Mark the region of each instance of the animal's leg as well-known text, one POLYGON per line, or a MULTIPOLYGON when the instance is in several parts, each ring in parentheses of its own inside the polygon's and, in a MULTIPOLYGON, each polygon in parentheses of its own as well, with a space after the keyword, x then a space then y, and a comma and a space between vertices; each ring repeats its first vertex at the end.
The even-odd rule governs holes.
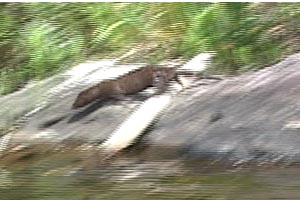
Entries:
POLYGON ((153 75, 153 86, 158 90, 154 93, 157 94, 161 94, 167 90, 167 81, 166 74, 162 72, 155 72, 153 75))
POLYGON ((175 81, 181 85, 182 89, 186 88, 185 87, 185 86, 182 81, 179 77, 177 73, 174 78, 175 81))

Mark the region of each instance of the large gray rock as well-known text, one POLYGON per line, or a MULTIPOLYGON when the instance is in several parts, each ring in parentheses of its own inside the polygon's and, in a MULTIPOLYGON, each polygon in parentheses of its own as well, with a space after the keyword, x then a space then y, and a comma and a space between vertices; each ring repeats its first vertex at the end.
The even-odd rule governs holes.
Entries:
MULTIPOLYGON (((146 148, 137 149, 144 155, 155 155, 166 158, 180 155, 195 158, 219 160, 240 163, 248 161, 271 162, 283 161, 288 162, 300 162, 300 87, 299 83, 300 77, 300 55, 296 54, 289 57, 280 63, 256 72, 252 72, 236 77, 227 78, 221 81, 211 81, 205 80, 195 81, 194 87, 185 90, 174 97, 170 106, 151 129, 142 137, 142 144, 147 143, 146 148)), ((76 92, 52 102, 49 106, 33 115, 24 126, 12 137, 15 143, 27 141, 44 142, 59 142, 73 139, 85 142, 103 141, 117 128, 142 101, 149 97, 148 92, 135 95, 126 100, 120 101, 97 102, 80 110, 71 111, 70 107, 76 96, 76 92)))
POLYGON ((157 149, 157 147, 171 148, 175 148, 184 155, 200 158, 207 158, 221 160, 225 159, 230 161, 239 162, 249 161, 272 162, 282 161, 289 162, 296 162, 300 161, 300 69, 300 54, 296 54, 288 57, 283 61, 271 67, 266 68, 257 72, 248 73, 241 76, 227 79, 213 85, 207 86, 200 86, 186 91, 177 96, 172 107, 168 110, 155 126, 152 132, 145 136, 144 140, 149 144, 157 149))
MULTIPOLYGON (((4 96, 0 97, 0 101, 1 105, 0 110, 0 130, 11 128, 12 125, 23 121, 34 114, 47 107, 59 107, 59 104, 66 99, 64 106, 62 106, 63 110, 56 110, 59 112, 70 108, 72 104, 79 92, 94 85, 94 84, 106 79, 113 79, 138 68, 145 66, 145 64, 141 64, 123 65, 117 64, 117 60, 101 60, 97 61, 91 61, 79 64, 64 72, 44 80, 40 81, 33 81, 20 91, 4 96)), ((54 112, 49 114, 55 114, 58 112, 54 112)))
POLYGON ((57 84, 52 84, 51 79, 42 82, 40 88, 46 87, 40 95, 39 101, 34 98, 32 103, 28 98, 35 90, 30 88, 29 90, 19 91, 20 95, 15 97, 11 97, 11 100, 20 102, 23 104, 7 105, 17 111, 13 113, 23 119, 19 129, 13 136, 12 143, 26 143, 30 144, 35 143, 56 143, 68 140, 82 140, 82 142, 93 141, 102 141, 110 135, 126 118, 133 110, 138 105, 150 95, 141 93, 131 98, 128 98, 122 101, 96 101, 85 107, 80 109, 72 109, 72 105, 80 91, 90 87, 96 83, 104 80, 121 76, 131 71, 144 66, 143 64, 125 65, 117 65, 112 62, 101 61, 88 64, 88 63, 80 65, 70 70, 63 74, 56 77, 66 77, 57 84), (24 115, 18 110, 21 109, 28 112, 24 115), (92 70, 86 70, 89 66, 93 68, 92 70), (22 97, 25 97, 25 105, 22 97), (48 87, 49 83, 52 87, 48 87))

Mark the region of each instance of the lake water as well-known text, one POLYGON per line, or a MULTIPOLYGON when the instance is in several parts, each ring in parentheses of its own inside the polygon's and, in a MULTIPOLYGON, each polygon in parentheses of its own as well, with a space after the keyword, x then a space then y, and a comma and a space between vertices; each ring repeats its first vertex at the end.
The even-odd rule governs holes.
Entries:
POLYGON ((225 164, 206 161, 179 159, 143 159, 142 155, 136 156, 126 154, 117 156, 104 163, 96 165, 97 161, 89 153, 61 148, 56 151, 46 152, 38 151, 23 153, 15 153, 2 158, 0 172, 0 200, 7 200, 75 200, 122 199, 134 200, 163 199, 228 200, 240 199, 244 200, 253 199, 300 199, 300 169, 296 166, 255 166, 229 167, 225 164), (77 171, 77 167, 88 159, 86 170, 77 171))

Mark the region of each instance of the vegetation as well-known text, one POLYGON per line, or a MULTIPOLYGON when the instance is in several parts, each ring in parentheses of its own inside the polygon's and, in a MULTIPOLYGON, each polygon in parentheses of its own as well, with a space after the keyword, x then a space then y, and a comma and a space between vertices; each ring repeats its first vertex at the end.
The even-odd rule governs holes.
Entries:
POLYGON ((299 51, 299 33, 300 3, 195 3, 1 3, 0 11, 0 94, 5 94, 14 91, 32 79, 41 79, 58 72, 75 63, 94 57, 99 58, 108 56, 112 57, 120 55, 130 49, 134 48, 139 51, 127 61, 133 62, 140 61, 154 63, 167 59, 180 58, 188 59, 203 51, 216 51, 216 55, 211 69, 227 73, 238 73, 252 69, 257 69, 275 62, 286 55, 299 51))

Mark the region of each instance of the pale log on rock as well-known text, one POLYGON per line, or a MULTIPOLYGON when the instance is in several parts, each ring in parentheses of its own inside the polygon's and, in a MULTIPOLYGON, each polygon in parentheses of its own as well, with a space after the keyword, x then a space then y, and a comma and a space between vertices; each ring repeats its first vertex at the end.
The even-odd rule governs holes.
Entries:
POLYGON ((102 150, 112 152, 116 152, 125 148, 129 146, 133 143, 135 139, 139 137, 143 132, 162 112, 169 104, 171 101, 171 94, 165 95, 160 95, 152 97, 147 100, 134 112, 129 116, 127 120, 126 119, 117 130, 103 143, 98 147, 102 150))

